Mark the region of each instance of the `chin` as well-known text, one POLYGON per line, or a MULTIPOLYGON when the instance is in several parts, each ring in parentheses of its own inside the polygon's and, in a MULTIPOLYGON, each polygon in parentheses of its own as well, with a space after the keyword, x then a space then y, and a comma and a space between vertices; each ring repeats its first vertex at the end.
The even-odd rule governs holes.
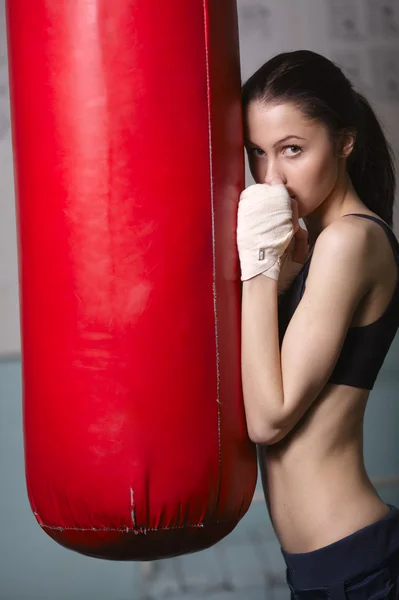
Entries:
POLYGON ((314 204, 312 205, 300 203, 298 201, 298 218, 304 219, 305 218, 309 216, 310 216, 316 212, 320 204, 314 204))

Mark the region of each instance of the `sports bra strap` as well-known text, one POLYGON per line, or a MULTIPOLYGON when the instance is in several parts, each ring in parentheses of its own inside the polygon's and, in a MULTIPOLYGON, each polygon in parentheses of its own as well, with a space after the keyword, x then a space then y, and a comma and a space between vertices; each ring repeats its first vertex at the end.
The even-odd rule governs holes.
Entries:
POLYGON ((367 219, 373 221, 378 224, 383 228, 386 233, 391 246, 395 255, 396 260, 399 261, 399 243, 392 229, 381 219, 373 216, 360 213, 351 213, 342 216, 355 216, 367 219))

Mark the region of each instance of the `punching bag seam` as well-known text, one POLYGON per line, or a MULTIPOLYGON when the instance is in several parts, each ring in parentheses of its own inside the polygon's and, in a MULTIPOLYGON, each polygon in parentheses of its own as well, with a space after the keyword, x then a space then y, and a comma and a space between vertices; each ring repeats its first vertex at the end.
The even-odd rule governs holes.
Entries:
MULTIPOLYGON (((40 523, 39 524, 42 529, 47 529, 55 531, 87 531, 110 532, 119 532, 139 534, 144 534, 148 532, 169 531, 191 528, 206 528, 207 523, 202 522, 195 524, 188 524, 154 528, 143 528, 136 529, 132 527, 110 528, 111 527, 98 528, 94 527, 90 528, 78 527, 66 527, 53 525, 53 526, 40 523)), ((232 519, 216 519, 218 520, 208 522, 210 527, 214 526, 216 524, 234 523, 238 521, 232 519)))
POLYGON ((218 442, 219 462, 218 485, 215 508, 215 513, 217 513, 218 509, 221 486, 222 454, 221 449, 221 413, 220 390, 220 360, 219 347, 218 324, 217 299, 216 278, 216 253, 215 230, 214 184, 213 177, 213 157, 212 134, 211 97, 210 67, 209 44, 210 40, 209 31, 209 9, 207 4, 207 0, 203 0, 204 33, 205 51, 206 82, 207 92, 208 131, 209 147, 209 165, 210 187, 211 207, 212 229, 212 245, 213 267, 213 290, 215 330, 216 365, 217 385, 217 399, 216 397, 218 416, 218 442))

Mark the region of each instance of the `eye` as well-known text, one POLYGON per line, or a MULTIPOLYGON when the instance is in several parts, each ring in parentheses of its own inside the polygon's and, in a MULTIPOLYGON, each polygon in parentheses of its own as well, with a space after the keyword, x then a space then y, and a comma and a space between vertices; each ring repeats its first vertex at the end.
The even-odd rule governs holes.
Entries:
POLYGON ((248 154, 257 157, 261 157, 265 155, 265 152, 259 148, 257 147, 248 147, 247 152, 248 150, 248 154))
POLYGON ((294 145, 284 146, 283 151, 284 153, 288 150, 292 152, 289 155, 289 157, 293 157, 299 155, 302 151, 303 150, 300 146, 296 145, 294 145))

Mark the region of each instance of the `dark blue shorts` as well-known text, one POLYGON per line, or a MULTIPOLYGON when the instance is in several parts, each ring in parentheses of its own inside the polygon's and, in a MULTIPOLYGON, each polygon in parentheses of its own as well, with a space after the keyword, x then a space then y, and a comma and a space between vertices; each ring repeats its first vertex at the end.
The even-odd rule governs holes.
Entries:
POLYGON ((325 547, 309 553, 293 554, 282 552, 287 565, 287 581, 291 591, 291 598, 295 600, 309 599, 316 600, 322 599, 341 600, 345 599, 354 600, 399 600, 399 509, 389 505, 390 512, 379 521, 364 528, 345 538, 325 547))

